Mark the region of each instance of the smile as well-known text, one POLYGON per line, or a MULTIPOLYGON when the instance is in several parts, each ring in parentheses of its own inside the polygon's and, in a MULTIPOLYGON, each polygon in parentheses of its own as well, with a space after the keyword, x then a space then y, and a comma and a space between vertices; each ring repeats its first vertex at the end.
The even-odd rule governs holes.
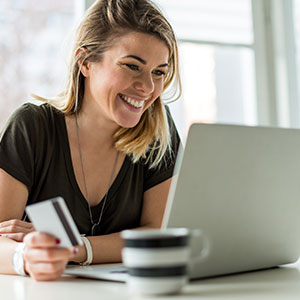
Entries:
POLYGON ((136 108, 139 108, 143 107, 145 100, 137 100, 121 94, 119 94, 120 98, 126 102, 127 103, 131 105, 136 108))

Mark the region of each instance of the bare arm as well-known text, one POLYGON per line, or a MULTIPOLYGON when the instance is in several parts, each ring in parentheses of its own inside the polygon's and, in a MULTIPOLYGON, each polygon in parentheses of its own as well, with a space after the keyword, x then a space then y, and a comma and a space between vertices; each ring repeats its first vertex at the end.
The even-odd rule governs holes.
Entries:
POLYGON ((20 220, 23 214, 28 196, 28 191, 26 186, 22 183, 17 180, 7 173, 2 169, 0 169, 0 235, 3 237, 7 237, 16 241, 21 242, 26 234, 33 231, 34 229, 31 223, 23 222, 20 220))
MULTIPOLYGON (((20 219, 23 213, 28 195, 27 189, 25 185, 18 181, 1 169, 0 170, 0 222, 2 222, 11 219, 20 219)), ((2 273, 15 274, 11 264, 13 252, 16 246, 16 242, 10 239, 4 237, 0 237, 0 249, 1 253, 0 258, 0 272, 2 273)))
MULTIPOLYGON (((171 178, 162 183, 155 186, 144 193, 143 207, 141 219, 141 227, 136 229, 159 228, 161 225, 165 207, 171 182, 171 178)), ((111 234, 102 236, 88 237, 91 243, 93 250, 93 263, 98 263, 121 262, 121 250, 123 246, 123 243, 120 236, 120 233, 111 234)), ((80 246, 78 254, 72 259, 77 262, 82 262, 86 260, 86 251, 84 246, 80 246)))
MULTIPOLYGON (((31 276, 37 280, 53 280, 59 277, 64 271, 66 263, 73 255, 72 250, 64 248, 57 249, 57 242, 56 238, 48 235, 37 232, 33 232, 25 236, 24 240, 26 247, 24 252, 25 264, 25 269, 31 276)), ((19 224, 24 230, 23 222, 26 228, 26 222, 16 221, 22 217, 26 204, 28 196, 28 192, 26 186, 8 174, 4 170, 0 169, 0 222, 8 224, 12 222, 12 226, 10 229, 12 232, 21 229, 15 224, 19 224), (14 221, 3 222, 12 219, 14 221)), ((12 257, 18 242, 4 236, 0 236, 0 273, 5 274, 16 274, 12 266, 12 257)))
POLYGON ((25 208, 28 196, 28 192, 27 188, 24 184, 17 180, 7 173, 2 169, 0 169, 0 222, 6 221, 12 219, 21 219, 25 208))

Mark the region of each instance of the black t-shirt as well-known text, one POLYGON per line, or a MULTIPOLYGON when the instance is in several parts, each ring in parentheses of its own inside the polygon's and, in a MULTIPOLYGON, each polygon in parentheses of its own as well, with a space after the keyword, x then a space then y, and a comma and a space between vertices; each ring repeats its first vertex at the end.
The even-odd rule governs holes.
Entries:
MULTIPOLYGON (((63 197, 70 211, 81 234, 90 234, 92 225, 90 221, 89 211, 87 202, 80 190, 75 177, 71 157, 64 114, 48 104, 38 105, 26 103, 11 116, 0 137, 0 167, 12 176, 26 185, 29 192, 27 204, 35 203, 58 196, 63 197)), ((172 176, 178 147, 180 142, 179 137, 172 119, 167 108, 169 123, 171 129, 172 153, 167 152, 160 166, 149 170, 149 164, 143 159, 134 164, 127 155, 116 178, 108 192, 107 200, 104 209, 101 223, 97 228, 95 235, 114 233, 125 229, 138 227, 140 223, 144 191, 166 180, 172 176)), ((98 220, 103 204, 102 200, 98 205, 91 208, 94 221, 98 220)))

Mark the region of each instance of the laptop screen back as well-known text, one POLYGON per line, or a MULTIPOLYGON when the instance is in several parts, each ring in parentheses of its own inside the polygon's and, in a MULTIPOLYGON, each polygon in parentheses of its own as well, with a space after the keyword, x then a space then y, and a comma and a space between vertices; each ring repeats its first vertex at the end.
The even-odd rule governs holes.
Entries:
MULTIPOLYGON (((190 273, 191 278, 205 277, 265 268, 296 261, 300 252, 300 130, 290 129, 209 124, 193 124, 190 129, 185 148, 180 154, 176 164, 177 174, 173 180, 163 222, 163 227, 184 227, 201 229, 210 241, 210 253, 206 261, 199 263, 194 263, 190 273)), ((194 253, 199 251, 200 245, 195 242, 193 249, 194 253)))

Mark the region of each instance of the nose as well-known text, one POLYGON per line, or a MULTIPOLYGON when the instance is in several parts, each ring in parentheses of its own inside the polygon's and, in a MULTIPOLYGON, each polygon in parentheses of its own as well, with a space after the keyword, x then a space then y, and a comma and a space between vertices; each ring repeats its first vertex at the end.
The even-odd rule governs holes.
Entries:
POLYGON ((152 74, 144 74, 140 76, 139 77, 136 81, 134 87, 139 91, 144 94, 151 94, 154 90, 155 87, 153 79, 152 74))

